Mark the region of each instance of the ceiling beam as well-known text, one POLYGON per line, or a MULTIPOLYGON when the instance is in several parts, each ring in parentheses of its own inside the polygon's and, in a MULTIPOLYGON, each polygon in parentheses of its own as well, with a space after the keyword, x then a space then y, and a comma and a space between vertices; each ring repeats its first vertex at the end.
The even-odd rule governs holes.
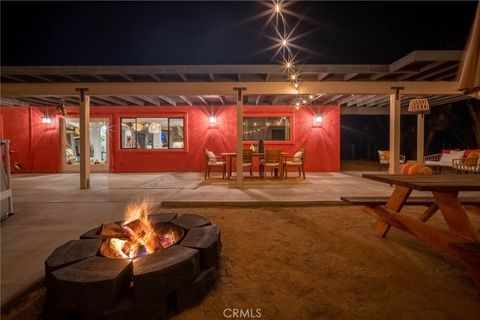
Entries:
POLYGON ((60 75, 63 77, 70 80, 77 82, 81 82, 82 81, 77 78, 73 77, 74 76, 63 74, 65 75, 60 75))
POLYGON ((130 96, 119 96, 118 98, 122 100, 124 100, 135 105, 138 105, 143 106, 144 104, 144 102, 134 97, 130 96))
POLYGON ((199 95, 198 97, 202 102, 204 105, 208 105, 208 102, 203 96, 199 95))
POLYGON ((360 74, 358 73, 348 73, 344 75, 344 81, 348 81, 354 78, 360 74))
POLYGON ((177 105, 176 101, 175 101, 172 99, 166 96, 158 96, 160 99, 164 101, 173 106, 176 106, 177 105))
POLYGON ((382 73, 377 73, 373 74, 370 78, 370 80, 375 81, 380 79, 384 77, 390 73, 386 73, 384 72, 382 73))
POLYGON ((25 82, 27 81, 20 78, 10 75, 6 75, 2 74, 1 76, 5 78, 6 78, 16 81, 21 82, 25 82))
POLYGON ((225 100, 220 94, 218 97, 223 106, 227 105, 226 104, 225 100))
MULTIPOLYGON (((164 95, 168 96, 189 95, 229 95, 233 93, 233 88, 240 85, 247 88, 248 95, 267 95, 286 94, 291 95, 295 94, 295 90, 289 82, 226 82, 204 83, 199 82, 179 83, 163 82, 159 83, 145 82, 135 82, 133 83, 5 83, 0 87, 1 96, 6 97, 43 95, 58 96, 74 96, 79 95, 75 88, 89 88, 88 94, 92 96, 137 96, 142 95, 153 96, 164 95)), ((326 82, 302 82, 302 91, 330 94, 353 94, 388 95, 393 93, 392 87, 404 87, 400 94, 411 95, 426 95, 430 94, 453 95, 461 94, 457 89, 457 81, 429 81, 379 82, 357 81, 350 82, 334 81, 326 82)))
POLYGON ((96 78, 98 80, 99 80, 103 82, 108 82, 108 80, 104 78, 99 75, 93 74, 89 74, 90 76, 96 78))
POLYGON ((443 73, 451 70, 455 70, 455 72, 458 70, 459 64, 456 63, 452 65, 445 68, 443 68, 434 72, 426 74, 426 75, 416 78, 414 79, 419 80, 424 80, 429 78, 443 73))
POLYGON ((131 77, 125 74, 120 74, 121 77, 131 82, 132 82, 136 81, 131 77))
POLYGON ((365 96, 357 97, 347 102, 347 107, 350 107, 356 105, 358 106, 360 102, 367 101, 372 98, 378 96, 367 95, 365 96))
POLYGON ((31 77, 33 77, 49 83, 55 82, 54 81, 50 79, 45 77, 46 76, 36 75, 31 75, 31 77))
POLYGON ((105 101, 113 105, 121 105, 123 106, 128 104, 126 102, 119 99, 113 98, 115 97, 102 96, 101 97, 97 97, 97 98, 105 101))
POLYGON ((419 73, 422 73, 437 67, 445 63, 445 61, 436 61, 431 63, 430 63, 423 67, 418 71, 418 73, 413 73, 404 74, 399 77, 396 78, 397 81, 401 81, 415 76, 419 73))
POLYGON ((186 97, 182 95, 181 95, 178 97, 190 106, 193 106, 193 102, 186 97))
POLYGON ((161 80, 157 75, 153 74, 150 74, 148 75, 156 81, 159 82, 161 82, 161 80))
POLYGON ((254 104, 259 105, 262 100, 262 95, 258 95, 256 99, 256 103, 254 104))
POLYGON ((160 106, 161 104, 160 102, 152 97, 146 96, 138 96, 140 97, 136 97, 142 100, 146 101, 146 102, 156 106, 160 106))
POLYGON ((5 106, 16 106, 14 105, 21 106, 28 106, 29 104, 23 101, 21 101, 15 98, 0 98, 0 105, 5 106))
POLYGON ((271 105, 276 105, 278 102, 282 97, 281 95, 275 95, 272 100, 271 103, 271 105))
POLYGON ((447 51, 414 51, 406 56, 390 64, 389 69, 390 72, 395 72, 400 70, 415 62, 421 62, 425 61, 429 62, 438 61, 461 61, 463 53, 463 51, 455 51, 451 50, 447 51))
MULTIPOLYGON (((385 108, 369 107, 354 107, 352 108, 340 108, 340 114, 343 115, 389 115, 389 108, 383 107, 385 108)), ((402 106, 401 110, 401 114, 405 115, 408 114, 412 114, 408 112, 408 108, 403 108, 402 106)))
POLYGON ((330 74, 331 73, 325 72, 319 72, 317 76, 317 81, 322 81, 327 78, 330 74))

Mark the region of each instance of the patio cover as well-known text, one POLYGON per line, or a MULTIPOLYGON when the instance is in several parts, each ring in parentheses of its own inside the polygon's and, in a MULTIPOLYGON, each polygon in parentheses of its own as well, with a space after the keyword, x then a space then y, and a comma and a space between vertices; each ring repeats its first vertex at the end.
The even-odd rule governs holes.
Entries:
POLYGON ((458 89, 466 94, 470 95, 476 99, 480 99, 480 5, 477 5, 477 9, 476 14, 464 55, 463 63, 460 70, 459 85, 458 89))

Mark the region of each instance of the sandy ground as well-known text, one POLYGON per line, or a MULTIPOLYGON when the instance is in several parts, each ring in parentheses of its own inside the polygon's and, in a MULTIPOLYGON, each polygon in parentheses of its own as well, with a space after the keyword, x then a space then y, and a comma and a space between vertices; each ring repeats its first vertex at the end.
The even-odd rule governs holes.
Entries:
MULTIPOLYGON (((259 319, 480 319, 480 298, 464 264, 459 260, 443 252, 430 248, 412 237, 392 228, 386 239, 379 239, 370 231, 373 219, 361 212, 360 207, 340 206, 322 206, 317 207, 277 208, 198 208, 195 212, 207 216, 222 229, 223 250, 217 286, 200 304, 174 316, 173 320, 214 319, 228 319, 232 309, 250 310, 259 319)), ((23 319, 34 318, 40 311, 43 290, 37 290, 31 299, 8 315, 3 315, 1 319, 23 319)), ((424 207, 408 207, 404 212, 413 216, 419 215, 424 207)), ((161 209, 162 212, 192 212, 192 209, 161 209)), ((428 223, 443 226, 439 213, 428 223)), ((471 216, 475 226, 480 228, 480 216, 471 216)))

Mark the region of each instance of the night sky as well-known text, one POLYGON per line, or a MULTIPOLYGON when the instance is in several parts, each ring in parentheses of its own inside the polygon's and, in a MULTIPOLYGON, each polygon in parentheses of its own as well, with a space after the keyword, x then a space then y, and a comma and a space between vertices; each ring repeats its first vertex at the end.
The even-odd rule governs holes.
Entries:
MULTIPOLYGON (((267 17, 248 21, 257 14, 267 10, 266 6, 254 1, 220 2, 9 2, 1 1, 1 65, 138 65, 159 64, 258 64, 279 62, 272 59, 274 51, 258 52, 274 43, 260 33, 267 17)), ((299 55, 302 63, 338 63, 381 64, 393 62, 414 50, 463 50, 474 18, 476 1, 454 2, 310 2, 295 2, 288 8, 309 18, 301 22, 295 34, 314 30, 296 43, 316 53, 299 55)), ((297 20, 289 18, 289 23, 293 26, 297 20)), ((274 35, 268 27, 263 33, 274 35)))

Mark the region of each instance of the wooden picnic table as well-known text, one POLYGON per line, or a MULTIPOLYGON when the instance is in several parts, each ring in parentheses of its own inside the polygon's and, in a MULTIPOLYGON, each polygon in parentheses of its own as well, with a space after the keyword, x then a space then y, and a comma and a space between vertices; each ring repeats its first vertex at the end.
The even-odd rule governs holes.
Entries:
MULTIPOLYGON (((235 156, 237 156, 236 152, 224 152, 226 153, 221 153, 222 156, 225 156, 226 160, 227 179, 231 177, 232 173, 232 159, 237 157, 235 156)), ((279 165, 279 178, 282 179, 284 174, 283 167, 284 159, 285 157, 290 155, 290 153, 284 152, 282 152, 281 155, 279 165)), ((252 156, 260 158, 265 157, 265 153, 252 153, 252 156)), ((259 168, 259 172, 260 176, 263 176, 263 168, 259 168)))
POLYGON ((458 196, 459 191, 480 191, 480 175, 399 175, 363 174, 362 177, 396 186, 386 205, 366 205, 361 209, 378 220, 374 225, 374 233, 380 237, 385 237, 392 225, 431 245, 446 251, 462 259, 467 265, 473 280, 480 293, 480 234, 473 226, 458 196), (413 190, 431 191, 435 201, 419 218, 415 219, 400 212, 413 190), (426 223, 437 211, 440 211, 449 231, 439 229, 426 223))

